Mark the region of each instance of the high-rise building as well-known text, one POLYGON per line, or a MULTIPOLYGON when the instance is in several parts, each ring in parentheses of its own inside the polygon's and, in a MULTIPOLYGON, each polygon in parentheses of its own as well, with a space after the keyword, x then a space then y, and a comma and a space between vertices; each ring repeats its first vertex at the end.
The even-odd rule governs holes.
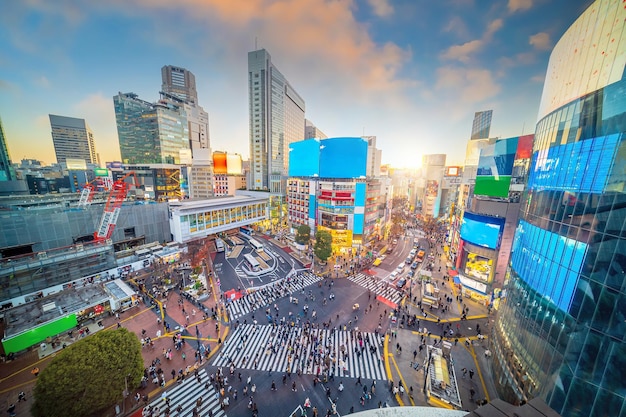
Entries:
POLYGON ((162 96, 167 99, 172 100, 178 105, 182 105, 187 118, 190 147, 192 150, 201 149, 210 149, 209 124, 208 114, 198 103, 198 99, 194 74, 186 69, 173 66, 164 66, 162 69, 162 96))
POLYGON ((249 120, 251 181, 247 188, 255 190, 267 190, 272 193, 284 195, 286 180, 289 168, 289 144, 303 139, 305 122, 304 123, 305 104, 303 100, 271 61, 270 55, 265 49, 248 52, 249 102, 249 120))
POLYGON ((321 139, 326 139, 327 135, 315 126, 312 122, 307 119, 305 119, 305 132, 304 139, 316 138, 321 139))
POLYGON ((491 337, 492 365, 500 396, 508 401, 520 403, 534 397, 541 397, 563 417, 618 416, 626 415, 626 328, 626 175, 626 135, 626 10, 621 0, 597 0, 568 28, 551 53, 541 101, 526 189, 522 197, 520 220, 514 237, 506 291, 491 337))
POLYGON ((174 66, 168 65, 162 67, 162 91, 175 96, 184 101, 197 104, 198 100, 195 77, 193 73, 186 69, 174 66))
POLYGON ((492 110, 482 111, 476 112, 474 118, 472 128, 471 139, 484 139, 489 138, 490 132, 491 123, 492 115, 492 110))
POLYGON ((97 164, 97 158, 93 133, 89 127, 83 119, 54 115, 50 114, 51 131, 56 157, 58 163, 64 163, 68 159, 81 159, 88 163, 97 164))
POLYGON ((10 181, 15 179, 13 171, 11 166, 11 162, 6 141, 6 139, 1 120, 0 121, 0 181, 10 181))
POLYGON ((140 99, 133 93, 120 93, 113 98, 116 116, 117 127, 122 161, 127 164, 180 164, 191 160, 187 115, 181 102, 163 99, 156 103, 150 103, 140 99))

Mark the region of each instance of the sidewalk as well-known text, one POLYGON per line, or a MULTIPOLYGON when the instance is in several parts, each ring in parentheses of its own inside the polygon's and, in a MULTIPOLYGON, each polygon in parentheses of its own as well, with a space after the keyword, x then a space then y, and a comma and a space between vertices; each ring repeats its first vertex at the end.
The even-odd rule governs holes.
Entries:
MULTIPOLYGON (((468 298, 457 299, 458 292, 451 280, 447 282, 444 278, 447 271, 445 253, 435 259, 431 278, 439 285, 441 298, 452 297, 452 303, 442 303, 449 306, 449 311, 445 313, 440 309, 424 309, 425 317, 417 305, 410 300, 401 308, 400 315, 405 314, 417 315, 420 321, 411 328, 399 328, 394 338, 392 333, 387 342, 388 356, 391 377, 396 386, 401 380, 406 389, 404 396, 397 395, 396 399, 402 405, 428 405, 424 387, 425 382, 424 365, 427 361, 427 349, 418 350, 423 336, 427 345, 432 346, 434 341, 441 339, 451 343, 450 353, 454 369, 449 378, 455 378, 463 409, 469 411, 479 408, 475 400, 484 399, 488 401, 498 398, 491 372, 491 359, 485 355, 488 345, 487 337, 479 338, 476 335, 475 323, 481 322, 482 333, 488 335, 493 321, 485 306, 468 298), (420 322, 439 323, 441 331, 437 334, 431 330, 431 336, 419 329, 420 322), (460 317, 464 309, 468 309, 467 316, 468 321, 461 321, 460 317), (453 332, 453 336, 444 331, 449 324, 453 332), (475 370, 473 378, 469 379, 469 370, 475 370), (409 398, 408 393, 413 387, 413 399, 409 398), (470 400, 470 389, 474 390, 475 396, 470 400), (396 350, 396 343, 403 349, 400 353, 396 350), (463 377, 463 368, 468 370, 467 376, 463 377), (414 363, 418 364, 417 370, 413 367, 414 363), (413 351, 417 352, 414 359, 413 351)), ((413 283, 412 295, 420 299, 421 283, 413 283)))

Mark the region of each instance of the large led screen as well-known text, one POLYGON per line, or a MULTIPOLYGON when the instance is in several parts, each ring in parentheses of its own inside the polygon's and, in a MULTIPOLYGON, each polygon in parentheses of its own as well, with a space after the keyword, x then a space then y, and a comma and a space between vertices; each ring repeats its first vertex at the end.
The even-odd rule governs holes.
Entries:
POLYGON ((542 229, 522 220, 519 224, 516 231, 511 259, 513 270, 532 288, 550 300, 562 310, 568 313, 577 285, 579 276, 587 250, 587 244, 542 229))
POLYGON ((528 183, 529 189, 544 190, 560 190, 574 192, 602 193, 613 165, 616 148, 620 142, 620 133, 585 140, 558 146, 536 152, 533 158, 528 183))
POLYGON ((222 152, 215 152, 213 155, 213 164, 214 174, 218 175, 219 174, 227 174, 227 154, 222 152))
POLYGON ((496 218, 487 216, 482 216, 467 212, 466 211, 462 219, 461 230, 461 238, 475 245, 493 249, 497 248, 500 236, 500 232, 504 224, 505 219, 496 218))
POLYGON ((368 145, 366 140, 362 138, 347 138, 337 138, 325 139, 321 141, 320 152, 320 177, 325 178, 360 178, 366 176, 367 160, 367 151, 368 145))
POLYGON ((320 139, 308 139, 302 141, 294 142, 289 145, 289 177, 315 177, 320 176, 320 139))
POLYGON ((487 146, 481 150, 477 171, 475 189, 474 194, 495 197, 506 197, 508 196, 512 173, 519 137, 515 137, 496 141, 493 145, 487 146))
POLYGON ((227 160, 227 174, 232 175, 242 175, 242 160, 240 155, 238 154, 227 153, 226 162, 227 160))
POLYGON ((477 279, 483 282, 488 282, 490 277, 493 266, 493 260, 478 255, 474 253, 468 253, 465 265, 464 271, 467 276, 477 279))

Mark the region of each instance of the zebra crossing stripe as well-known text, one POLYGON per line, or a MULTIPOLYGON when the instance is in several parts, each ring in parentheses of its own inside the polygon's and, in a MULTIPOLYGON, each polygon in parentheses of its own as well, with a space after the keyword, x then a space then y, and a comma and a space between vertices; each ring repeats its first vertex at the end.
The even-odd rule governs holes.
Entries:
POLYGON ((288 284, 286 280, 276 281, 267 288, 270 291, 269 296, 261 290, 256 291, 236 300, 229 302, 226 307, 231 320, 235 320, 243 316, 275 302, 278 298, 274 292, 277 287, 288 294, 293 294, 308 286, 320 281, 321 277, 309 272, 305 272, 300 274, 296 280, 291 280, 288 284))
POLYGON ((179 384, 164 392, 161 397, 152 401, 149 405, 153 411, 152 417, 165 417, 167 407, 165 398, 170 398, 170 414, 171 416, 178 406, 182 405, 182 411, 175 416, 184 417, 191 417, 198 398, 202 397, 202 404, 198 409, 200 415, 208 414, 210 409, 215 417, 227 416, 225 411, 221 409, 217 393, 211 383, 206 390, 205 385, 209 380, 206 369, 202 369, 197 372, 201 379, 199 383, 192 372, 179 384))
POLYGON ((394 288, 391 287, 386 283, 368 276, 362 273, 356 274, 358 275, 349 276, 349 280, 371 291, 378 297, 385 300, 386 304, 394 306, 394 308, 402 301, 402 294, 394 288))
POLYGON ((383 362, 379 360, 383 338, 375 333, 361 332, 364 346, 359 345, 358 338, 349 331, 324 329, 312 329, 308 332, 309 342, 304 344, 305 333, 302 328, 265 325, 243 324, 235 329, 211 365, 218 367, 229 367, 232 361, 237 368, 263 371, 286 372, 288 368, 291 373, 301 369, 303 374, 317 374, 318 365, 309 360, 310 356, 316 353, 315 341, 319 341, 317 347, 325 352, 327 344, 334 358, 327 357, 331 371, 334 376, 355 378, 359 376, 368 379, 387 380, 383 362), (303 349, 297 357, 292 349, 303 345, 303 349), (344 362, 341 348, 345 347, 346 358, 344 362), (369 350, 373 345, 376 349, 374 354, 369 350))

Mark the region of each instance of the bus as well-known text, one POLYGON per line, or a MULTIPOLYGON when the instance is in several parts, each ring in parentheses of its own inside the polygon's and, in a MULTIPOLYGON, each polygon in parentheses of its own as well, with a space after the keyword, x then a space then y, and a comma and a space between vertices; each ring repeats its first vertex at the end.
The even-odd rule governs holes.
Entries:
POLYGON ((250 245, 256 250, 261 250, 263 249, 263 245, 259 242, 254 239, 250 238, 249 241, 250 245))
POLYGON ((250 227, 246 226, 241 226, 239 229, 241 233, 243 233, 247 235, 252 235, 252 229, 250 227))
POLYGON ((244 258, 247 265, 250 270, 254 272, 258 272, 260 269, 260 264, 252 254, 244 254, 244 258))
POLYGON ((224 252, 225 248, 224 241, 221 239, 217 237, 215 241, 217 252, 224 252))

